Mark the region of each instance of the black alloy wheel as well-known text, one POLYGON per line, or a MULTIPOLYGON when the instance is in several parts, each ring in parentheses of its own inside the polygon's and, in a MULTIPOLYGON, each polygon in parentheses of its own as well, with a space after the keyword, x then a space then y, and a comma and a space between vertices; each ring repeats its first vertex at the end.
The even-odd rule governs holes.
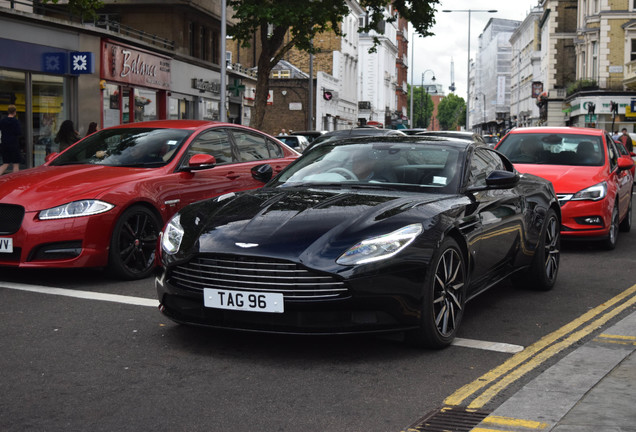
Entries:
POLYGON ((541 235, 529 273, 526 284, 531 288, 541 291, 546 291, 552 289, 555 285, 558 273, 560 260, 560 221, 555 211, 551 208, 546 215, 545 221, 541 235))
POLYGON ((466 269, 463 255, 456 241, 451 238, 446 238, 440 246, 432 261, 426 279, 421 318, 421 324, 419 329, 409 331, 406 336, 407 341, 415 345, 431 348, 442 348, 449 345, 454 339, 463 315, 466 298, 466 269))
POLYGON ((609 232, 607 237, 604 241, 603 245, 607 250, 611 250, 615 249, 617 242, 619 230, 619 217, 618 204, 615 204, 612 213, 611 220, 611 224, 609 228, 609 232))
POLYGON ((116 223, 111 241, 109 257, 109 269, 117 276, 123 279, 134 280, 148 277, 154 269, 157 244, 160 228, 159 218, 148 208, 141 206, 134 206, 124 212, 116 223))

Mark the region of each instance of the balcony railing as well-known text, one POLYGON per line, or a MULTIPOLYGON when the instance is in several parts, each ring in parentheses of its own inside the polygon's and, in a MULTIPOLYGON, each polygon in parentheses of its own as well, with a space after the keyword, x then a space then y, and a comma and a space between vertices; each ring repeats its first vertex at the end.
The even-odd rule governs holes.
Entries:
POLYGON ((122 24, 112 19, 110 15, 97 15, 95 19, 90 21, 84 20, 81 16, 71 13, 67 7, 50 4, 43 5, 41 2, 25 0, 0 0, 0 8, 4 8, 13 10, 17 12, 56 18, 65 19, 72 23, 78 23, 91 25, 134 38, 153 45, 162 47, 173 51, 175 46, 175 42, 122 24))

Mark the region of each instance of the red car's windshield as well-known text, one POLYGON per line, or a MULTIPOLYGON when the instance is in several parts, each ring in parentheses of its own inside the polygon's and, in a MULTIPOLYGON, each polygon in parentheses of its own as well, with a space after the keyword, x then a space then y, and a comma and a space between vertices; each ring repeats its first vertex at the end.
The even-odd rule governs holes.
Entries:
POLYGON ((152 167, 163 166, 176 154, 178 149, 192 132, 188 130, 174 129, 128 128, 115 128, 102 130, 91 135, 76 144, 53 160, 50 164, 56 166, 74 164, 85 164, 119 166, 152 167))
POLYGON ((601 136, 577 134, 542 133, 524 133, 514 134, 510 133, 498 146, 497 150, 507 156, 513 163, 528 164, 561 165, 588 166, 598 166, 603 165, 605 159, 601 136))

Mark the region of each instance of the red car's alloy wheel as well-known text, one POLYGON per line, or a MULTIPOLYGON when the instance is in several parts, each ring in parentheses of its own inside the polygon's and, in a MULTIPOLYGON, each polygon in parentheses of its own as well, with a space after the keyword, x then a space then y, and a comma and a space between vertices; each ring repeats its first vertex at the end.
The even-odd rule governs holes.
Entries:
POLYGON ((140 279, 149 276, 154 268, 156 249, 160 227, 160 223, 157 217, 150 209, 140 206, 135 206, 125 211, 116 224, 111 243, 109 268, 119 276, 126 279, 140 279))

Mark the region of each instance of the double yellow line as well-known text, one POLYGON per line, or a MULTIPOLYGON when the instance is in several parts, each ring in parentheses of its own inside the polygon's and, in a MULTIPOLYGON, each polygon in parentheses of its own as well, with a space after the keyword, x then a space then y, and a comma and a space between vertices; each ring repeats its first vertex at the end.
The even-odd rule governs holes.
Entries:
POLYGON ((554 356, 561 351, 571 346, 602 326, 610 320, 636 303, 636 284, 627 290, 597 307, 589 311, 580 317, 541 339, 515 355, 499 366, 483 375, 479 378, 456 391, 443 402, 448 406, 458 406, 468 404, 468 409, 481 409, 499 393, 520 378, 554 356))

